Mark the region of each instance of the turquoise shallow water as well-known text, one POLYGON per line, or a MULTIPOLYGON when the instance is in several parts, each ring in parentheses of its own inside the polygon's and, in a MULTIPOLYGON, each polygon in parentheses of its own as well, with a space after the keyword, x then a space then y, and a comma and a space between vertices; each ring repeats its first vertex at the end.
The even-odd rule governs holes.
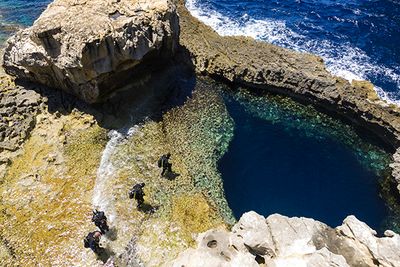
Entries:
POLYGON ((311 217, 326 223, 333 227, 340 225, 346 216, 353 214, 373 228, 382 231, 387 228, 395 228, 394 222, 390 219, 392 212, 387 202, 381 197, 380 177, 386 174, 390 156, 382 150, 363 141, 351 127, 316 111, 312 108, 298 104, 286 98, 275 96, 256 97, 243 91, 237 94, 225 94, 228 110, 235 122, 234 136, 227 152, 218 164, 223 177, 225 192, 230 206, 238 219, 245 211, 254 210, 266 216, 275 213, 291 216, 311 217))

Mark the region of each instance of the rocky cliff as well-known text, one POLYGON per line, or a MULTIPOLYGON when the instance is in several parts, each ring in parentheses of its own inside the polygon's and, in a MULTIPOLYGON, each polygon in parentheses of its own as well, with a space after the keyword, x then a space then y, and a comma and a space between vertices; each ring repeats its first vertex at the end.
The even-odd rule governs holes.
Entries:
POLYGON ((376 237, 376 232, 353 216, 346 217, 342 225, 333 229, 322 223, 311 219, 294 217, 290 218, 277 214, 271 215, 266 218, 254 212, 248 212, 243 215, 238 223, 233 226, 231 232, 221 229, 212 229, 198 236, 196 249, 189 249, 184 252, 171 264, 175 266, 189 266, 194 267, 199 266, 267 266, 271 267, 288 266, 305 266, 309 267, 328 266, 346 267, 351 266, 385 266, 389 267, 400 266, 400 236, 390 231, 385 231, 385 236, 380 238, 376 237))
POLYGON ((230 36, 220 36, 211 28, 192 16, 181 0, 178 8, 181 30, 180 43, 186 51, 196 71, 207 74, 211 76, 237 85, 285 94, 322 106, 326 109, 345 116, 351 121, 361 124, 376 133, 394 149, 400 145, 400 111, 396 106, 386 103, 378 98, 372 84, 364 81, 350 83, 343 79, 332 75, 326 69, 322 59, 318 56, 298 52, 255 40, 251 38, 230 36))
POLYGON ((42 14, 32 27, 21 31, 8 40, 4 54, 4 67, 6 72, 19 78, 36 82, 52 87, 64 90, 79 97, 89 103, 93 103, 132 80, 140 80, 143 70, 158 66, 173 55, 176 48, 179 31, 178 20, 175 10, 175 6, 168 0, 146 1, 123 0, 119 1, 111 0, 80 0, 76 1, 62 0, 55 0, 42 14))
MULTIPOLYGON (((189 59, 189 63, 198 73, 202 73, 236 86, 243 86, 247 88, 287 95, 303 102, 310 103, 333 115, 342 117, 349 123, 361 127, 364 132, 374 134, 393 154, 400 145, 400 108, 381 99, 377 95, 372 84, 366 81, 355 81, 351 83, 339 77, 334 76, 327 71, 323 61, 320 57, 305 53, 301 53, 249 38, 238 36, 220 36, 214 30, 191 15, 184 5, 184 0, 177 0, 177 8, 180 18, 180 36, 179 41, 183 51, 184 57, 189 59)), ((395 161, 392 165, 394 177, 399 184, 398 188, 400 192, 400 150, 394 156, 395 161)))

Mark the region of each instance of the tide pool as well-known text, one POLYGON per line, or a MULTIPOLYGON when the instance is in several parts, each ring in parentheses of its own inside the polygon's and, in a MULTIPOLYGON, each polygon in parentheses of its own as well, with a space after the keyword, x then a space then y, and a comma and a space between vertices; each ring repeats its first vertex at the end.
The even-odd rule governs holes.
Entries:
POLYGON ((253 210, 265 216, 275 213, 291 216, 300 216, 313 218, 334 227, 340 225, 345 217, 352 214, 375 229, 382 230, 386 227, 390 227, 387 219, 391 213, 388 205, 380 196, 380 180, 385 174, 390 158, 384 151, 363 141, 351 127, 316 111, 312 107, 304 106, 284 97, 274 96, 256 96, 243 91, 236 94, 230 93, 225 94, 227 108, 235 123, 234 137, 230 144, 228 151, 219 162, 219 169, 223 176, 226 198, 237 219, 245 212, 253 210))

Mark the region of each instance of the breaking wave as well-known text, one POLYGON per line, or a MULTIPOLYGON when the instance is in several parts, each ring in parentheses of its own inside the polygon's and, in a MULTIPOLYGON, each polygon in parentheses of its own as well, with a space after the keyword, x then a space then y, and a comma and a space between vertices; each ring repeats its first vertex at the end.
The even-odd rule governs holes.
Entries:
MULTIPOLYGON (((307 52, 319 55, 323 58, 328 70, 333 74, 344 78, 348 80, 369 80, 376 84, 382 79, 396 87, 396 91, 385 90, 378 86, 374 87, 381 98, 393 103, 400 105, 400 93, 398 89, 400 86, 400 66, 388 67, 376 62, 361 49, 347 42, 338 43, 332 40, 322 39, 312 39, 302 33, 297 32, 288 27, 284 20, 274 19, 255 19, 246 14, 232 19, 209 7, 207 7, 197 0, 187 0, 186 5, 192 14, 206 24, 210 26, 221 35, 243 35, 302 52, 307 52)), ((308 22, 307 27, 318 31, 320 26, 308 22)))

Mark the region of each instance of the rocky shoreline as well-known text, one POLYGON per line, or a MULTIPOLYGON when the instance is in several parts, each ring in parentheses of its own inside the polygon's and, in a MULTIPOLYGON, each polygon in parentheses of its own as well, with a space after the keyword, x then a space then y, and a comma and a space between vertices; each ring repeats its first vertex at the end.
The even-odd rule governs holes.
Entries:
MULTIPOLYGON (((285 95, 320 108, 330 114, 334 114, 378 137, 386 149, 393 153, 392 174, 400 189, 400 108, 380 99, 369 82, 356 80, 352 83, 330 74, 319 57, 293 51, 244 37, 222 37, 191 15, 182 1, 159 0, 155 1, 79 1, 55 0, 32 27, 19 32, 9 40, 5 49, 3 66, 6 72, 17 77, 17 86, 9 75, 0 73, 0 219, 0 263, 13 265, 26 264, 92 265, 100 263, 91 254, 80 255, 80 248, 65 251, 90 228, 85 214, 78 214, 93 205, 84 193, 92 194, 95 174, 100 162, 100 151, 105 148, 104 132, 117 124, 118 118, 103 111, 116 108, 108 106, 107 98, 125 90, 137 101, 127 104, 131 108, 144 109, 146 114, 137 113, 138 118, 144 118, 159 106, 169 89, 168 80, 170 76, 160 70, 173 68, 172 64, 183 64, 198 75, 193 96, 180 107, 169 110, 157 121, 144 121, 136 135, 127 138, 118 149, 122 155, 113 159, 115 164, 129 162, 129 169, 121 165, 110 183, 117 188, 111 195, 122 219, 113 222, 133 236, 120 237, 123 241, 108 240, 108 244, 118 255, 112 255, 106 266, 130 266, 298 266, 399 266, 400 236, 391 231, 385 231, 385 237, 376 238, 377 233, 351 215, 335 230, 315 220, 271 215, 266 219, 254 212, 246 213, 230 232, 226 229, 232 221, 215 164, 227 146, 233 126, 219 98, 200 77, 205 75, 234 87, 241 86, 249 89, 285 95), (153 203, 165 203, 165 207, 154 217, 139 214, 130 207, 124 210, 125 192, 121 186, 130 186, 130 177, 146 181, 150 186, 147 199, 153 203), (159 153, 174 147, 180 151, 175 159, 181 178, 176 183, 160 182, 165 192, 157 191, 153 177, 157 175, 154 156, 148 148, 159 153), (20 82, 25 80, 53 87, 76 96, 89 103, 103 102, 94 107, 46 87, 20 82), (59 236, 72 235, 71 239, 57 246, 40 227, 46 228, 59 236), (69 221, 68 226, 77 228, 70 233, 67 226, 61 225, 64 215, 58 206, 74 210, 71 215, 75 221, 69 221), (29 252, 18 239, 37 238, 29 252), (192 236, 214 227, 198 237, 198 248, 192 249, 192 236), (142 232, 131 223, 131 215, 146 229, 142 232), (25 203, 14 203, 8 196, 22 198, 25 203), (82 160, 88 160, 87 166, 74 167, 82 160), (225 129, 225 137, 218 134, 219 127, 225 129), (44 244, 55 246, 54 250, 45 250, 44 244), (51 211, 44 210, 43 203, 55 209, 51 211), (35 207, 44 219, 33 213, 35 207), (127 83, 132 84, 130 89, 122 88, 127 83), (56 190, 49 195, 48 186, 56 190), (64 260, 57 253, 68 255, 64 260), (55 226, 47 225, 53 219, 55 226), (166 192, 175 194, 171 199, 166 192), (198 166, 202 158, 208 158, 198 166)), ((127 98, 120 97, 118 106, 123 106, 127 98)))
POLYGON ((195 71, 232 84, 264 91, 287 95, 304 102, 320 107, 327 112, 343 117, 352 124, 359 126, 364 130, 375 134, 383 143, 385 147, 393 153, 394 162, 391 166, 393 170, 392 174, 399 185, 398 189, 400 193, 400 108, 379 98, 374 90, 373 85, 366 81, 354 81, 350 84, 347 80, 334 76, 327 71, 321 58, 312 54, 301 53, 245 37, 223 37, 219 35, 211 28, 192 16, 184 5, 184 1, 178 1, 178 11, 180 19, 180 43, 184 51, 195 71))
POLYGON ((261 266, 333 266, 341 267, 356 266, 397 266, 400 262, 400 256, 398 252, 400 241, 400 236, 391 231, 386 231, 384 237, 376 238, 376 232, 353 216, 349 216, 344 220, 342 225, 333 229, 322 223, 311 219, 294 217, 290 218, 277 214, 270 215, 266 218, 254 212, 249 212, 244 214, 229 232, 223 229, 212 229, 198 236, 196 249, 189 249, 184 252, 173 262, 171 266, 261 266))

